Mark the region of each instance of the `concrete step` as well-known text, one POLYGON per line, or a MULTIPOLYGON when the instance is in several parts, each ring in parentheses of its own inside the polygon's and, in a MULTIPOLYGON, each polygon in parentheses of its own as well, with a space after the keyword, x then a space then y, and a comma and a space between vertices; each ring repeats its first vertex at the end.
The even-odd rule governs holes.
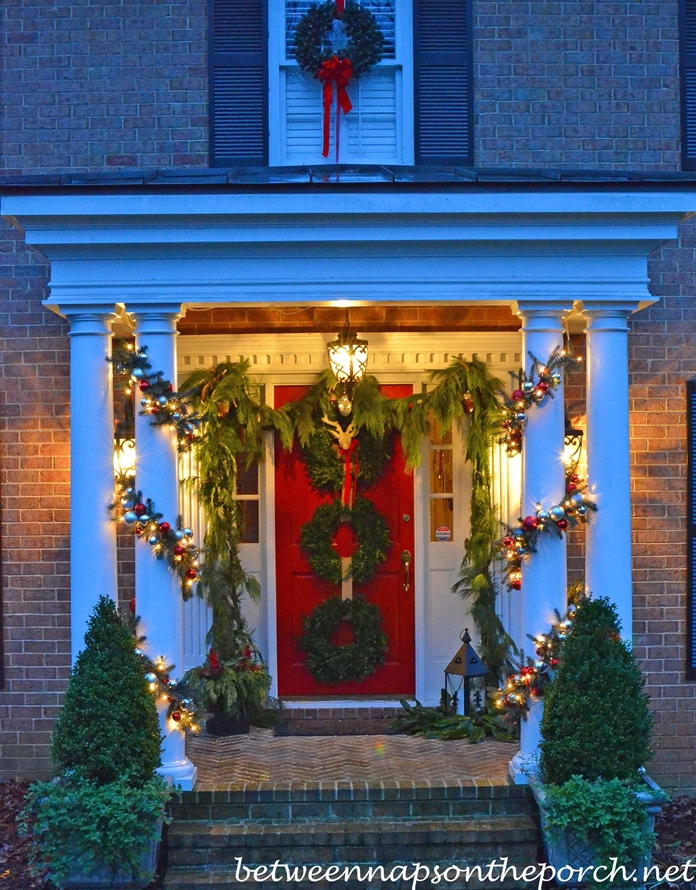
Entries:
POLYGON ((527 854, 530 862, 535 861, 537 841, 537 826, 529 816, 501 816, 492 818, 444 819, 430 821, 401 819, 264 823, 184 822, 171 824, 168 834, 169 868, 207 866, 232 866, 239 857, 258 864, 272 863, 279 859, 281 863, 327 864, 347 862, 382 863, 417 861, 435 861, 444 863, 457 860, 488 862, 505 855, 519 859, 527 854))
MULTIPOLYGON (((387 865, 372 865, 364 863, 346 863, 336 866, 341 872, 330 872, 327 879, 325 870, 321 879, 318 871, 311 872, 308 866, 290 866, 288 871, 281 869, 276 872, 274 881, 270 872, 265 873, 265 879, 255 880, 264 876, 262 872, 249 872, 245 869, 255 867, 247 863, 239 867, 215 866, 180 868, 167 873, 163 890, 199 890, 206 887, 222 888, 229 890, 332 890, 339 886, 343 890, 414 890, 415 859, 403 863, 391 863, 387 865), (344 869, 350 870, 348 880, 344 869)), ((421 862, 415 890, 434 888, 450 890, 514 890, 531 887, 529 883, 516 879, 511 869, 516 867, 518 879, 523 869, 536 861, 534 857, 520 859, 508 858, 505 864, 508 869, 507 876, 501 880, 501 864, 493 874, 492 879, 486 880, 489 863, 478 863, 462 861, 438 862, 421 862), (436 868, 440 870, 441 880, 433 881, 437 874, 436 868)), ((318 866, 324 870, 329 866, 318 866)))
POLYGON ((281 721, 275 730, 275 736, 382 735, 395 733, 392 724, 396 717, 405 713, 397 702, 394 706, 360 707, 325 707, 321 708, 301 707, 286 708, 283 712, 281 721))
POLYGON ((508 815, 537 815, 537 807, 527 786, 484 783, 476 785, 457 782, 385 782, 333 782, 313 783, 289 782, 271 786, 251 785, 242 789, 186 792, 173 805, 174 824, 184 821, 294 821, 398 818, 423 819, 439 817, 459 819, 508 815))

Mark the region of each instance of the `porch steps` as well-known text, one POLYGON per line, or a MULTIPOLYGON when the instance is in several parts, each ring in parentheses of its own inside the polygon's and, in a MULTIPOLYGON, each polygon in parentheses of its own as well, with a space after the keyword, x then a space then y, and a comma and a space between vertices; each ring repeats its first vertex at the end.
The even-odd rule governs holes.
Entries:
POLYGON ((380 735, 395 734, 392 723, 397 716, 404 714, 403 708, 396 702, 394 706, 326 707, 288 707, 282 713, 281 723, 275 729, 275 736, 324 736, 347 735, 380 735))
MULTIPOLYGON (((373 881, 366 880, 365 868, 383 865, 386 876, 398 864, 422 863, 434 873, 434 866, 467 868, 505 858, 519 869, 537 862, 538 834, 536 806, 527 788, 507 784, 411 781, 407 782, 343 782, 262 784, 248 785, 241 789, 185 793, 173 809, 174 818, 168 832, 168 867, 164 883, 165 890, 198 890, 209 885, 239 890, 243 887, 298 889, 341 886, 345 890, 412 887, 413 880, 382 881, 378 871, 373 881), (287 880, 284 867, 275 873, 284 880, 238 881, 237 860, 240 856, 245 867, 272 866, 275 861, 292 866, 361 866, 360 876, 347 881, 287 880)), ((482 884, 475 875, 460 875, 458 879, 438 884, 445 888, 518 887, 511 878, 482 884)), ((418 887, 439 886, 424 881, 418 887)))

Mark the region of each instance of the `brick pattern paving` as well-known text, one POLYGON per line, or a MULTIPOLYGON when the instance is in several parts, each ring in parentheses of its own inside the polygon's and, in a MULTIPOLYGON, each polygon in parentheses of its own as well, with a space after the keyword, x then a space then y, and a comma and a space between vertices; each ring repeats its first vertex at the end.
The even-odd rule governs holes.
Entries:
POLYGON ((275 737, 272 730, 252 728, 248 735, 219 738, 203 735, 187 739, 187 754, 198 768, 198 791, 241 789, 248 785, 269 787, 299 783, 374 783, 387 782, 412 788, 414 782, 424 783, 505 784, 507 780, 507 765, 518 749, 512 744, 487 740, 472 746, 466 740, 446 741, 392 735, 314 737, 275 737))

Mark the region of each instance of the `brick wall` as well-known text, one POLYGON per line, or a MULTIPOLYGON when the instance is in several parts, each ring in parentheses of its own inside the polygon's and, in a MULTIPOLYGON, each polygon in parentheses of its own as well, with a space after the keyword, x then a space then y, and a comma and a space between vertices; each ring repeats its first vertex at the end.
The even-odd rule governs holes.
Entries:
POLYGON ((678 0, 659 2, 597 2, 593 0, 539 0, 525 3, 518 0, 474 0, 475 164, 482 167, 493 166, 660 169, 677 170, 679 163, 678 0))
POLYGON ((3 91, 2 140, 3 169, 9 173, 27 173, 99 170, 134 167, 206 166, 207 162, 207 94, 206 5, 204 0, 178 0, 172 3, 131 0, 96 0, 90 3, 68 0, 5 0, 0 7, 0 76, 3 91))
POLYGON ((22 234, 0 220, 0 473, 2 557, 2 588, 5 654, 5 686, 0 691, 0 776, 44 773, 48 769, 50 733, 69 671, 69 350, 65 324, 54 314, 41 306, 49 270, 40 255, 23 244, 22 234))
POLYGON ((696 765, 693 752, 696 739, 696 682, 685 680, 686 638, 686 380, 696 375, 696 226, 692 220, 682 226, 680 240, 657 252, 650 263, 651 291, 660 301, 633 317, 630 339, 631 405, 634 597, 634 647, 648 678, 648 687, 656 722, 656 752, 652 772, 667 784, 696 789, 696 765))

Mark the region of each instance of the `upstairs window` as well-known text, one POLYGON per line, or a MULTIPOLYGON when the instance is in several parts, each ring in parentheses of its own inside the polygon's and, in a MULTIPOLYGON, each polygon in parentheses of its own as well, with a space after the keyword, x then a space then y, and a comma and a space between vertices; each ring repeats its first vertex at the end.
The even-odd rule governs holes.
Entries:
POLYGON ((696 0, 680 0, 680 37, 681 59, 681 105, 682 127, 682 168, 686 170, 696 169, 696 0))
MULTIPOLYGON (((353 109, 340 119, 340 164, 473 164, 470 1, 464 0, 362 0, 362 4, 373 13, 384 36, 383 59, 369 71, 347 85, 353 109)), ((297 24, 314 0, 210 0, 210 91, 211 163, 215 166, 260 165, 314 165, 335 162, 335 120, 332 113, 330 156, 322 157, 322 92, 320 82, 301 70, 294 57, 294 34, 297 24)))

